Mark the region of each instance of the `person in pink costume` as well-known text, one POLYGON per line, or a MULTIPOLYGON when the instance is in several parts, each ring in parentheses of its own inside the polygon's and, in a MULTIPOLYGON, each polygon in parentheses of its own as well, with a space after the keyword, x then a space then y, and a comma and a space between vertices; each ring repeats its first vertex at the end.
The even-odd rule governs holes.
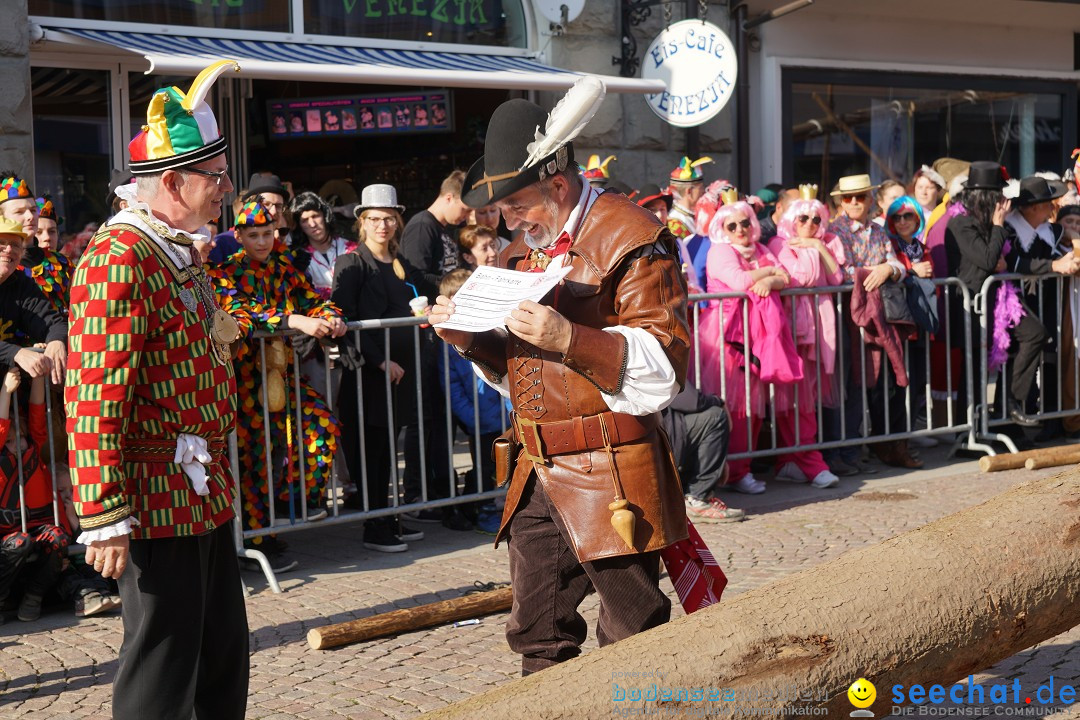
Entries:
MULTIPOLYGON (((803 295, 788 298, 785 304, 787 316, 794 317, 796 349, 802 361, 804 379, 798 384, 776 386, 777 405, 787 409, 777 414, 777 431, 781 444, 788 446, 817 443, 817 423, 816 400, 820 396, 825 406, 835 406, 837 395, 833 376, 837 348, 834 296, 823 294, 815 296, 803 295), (790 303, 795 303, 793 316, 790 303)), ((791 279, 789 286, 805 288, 833 286, 843 284, 843 266, 846 259, 842 241, 827 231, 829 216, 828 208, 816 198, 817 185, 802 185, 800 189, 800 199, 791 203, 778 224, 778 235, 769 241, 769 247, 791 279)), ((837 485, 838 477, 830 471, 820 452, 813 450, 793 453, 779 457, 777 479, 811 483, 815 488, 827 488, 837 485)))
MULTIPOLYGON (((768 383, 789 383, 802 378, 802 367, 794 346, 790 327, 777 292, 788 286, 790 278, 767 247, 759 243, 760 228, 752 207, 744 201, 737 201, 737 191, 730 189, 723 192, 724 205, 718 209, 708 227, 708 235, 711 243, 706 264, 707 293, 745 292, 748 299, 732 298, 711 301, 702 313, 700 330, 701 356, 701 390, 725 397, 732 418, 729 452, 734 453, 753 451, 765 413, 768 383)), ((764 492, 766 484, 751 475, 749 459, 731 459, 729 481, 735 490, 751 494, 764 492)))

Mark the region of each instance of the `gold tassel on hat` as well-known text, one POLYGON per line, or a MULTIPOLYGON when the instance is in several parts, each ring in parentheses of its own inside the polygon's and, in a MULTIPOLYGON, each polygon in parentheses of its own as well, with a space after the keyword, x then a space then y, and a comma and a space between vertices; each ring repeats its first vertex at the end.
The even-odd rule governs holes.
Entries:
POLYGON ((798 188, 800 197, 801 200, 808 201, 812 201, 817 199, 818 191, 818 184, 800 184, 798 188))

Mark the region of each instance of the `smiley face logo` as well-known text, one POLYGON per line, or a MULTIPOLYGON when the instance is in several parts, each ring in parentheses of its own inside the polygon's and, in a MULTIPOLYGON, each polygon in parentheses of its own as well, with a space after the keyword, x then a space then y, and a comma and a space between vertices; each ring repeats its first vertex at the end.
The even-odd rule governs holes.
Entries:
POLYGON ((874 702, 876 698, 876 688, 872 683, 864 678, 858 678, 849 688, 847 694, 849 700, 854 707, 862 709, 870 707, 874 702))

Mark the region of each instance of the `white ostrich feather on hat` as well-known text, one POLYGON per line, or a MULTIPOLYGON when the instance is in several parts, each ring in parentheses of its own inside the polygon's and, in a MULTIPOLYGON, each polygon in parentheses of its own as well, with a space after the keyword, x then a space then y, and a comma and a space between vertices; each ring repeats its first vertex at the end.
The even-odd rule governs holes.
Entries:
POLYGON ((570 142, 577 136, 597 111, 606 94, 606 88, 598 77, 586 75, 579 79, 549 113, 543 133, 537 126, 534 142, 528 144, 527 149, 529 155, 520 170, 530 167, 570 142))

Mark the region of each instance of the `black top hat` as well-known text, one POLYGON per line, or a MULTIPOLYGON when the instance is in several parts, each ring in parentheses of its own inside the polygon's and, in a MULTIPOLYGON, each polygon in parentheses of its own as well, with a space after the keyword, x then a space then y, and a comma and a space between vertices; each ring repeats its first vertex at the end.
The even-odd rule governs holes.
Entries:
POLYGON ((968 179, 964 184, 965 190, 1001 190, 1005 187, 1008 180, 1008 175, 1003 166, 997 163, 988 161, 976 161, 971 164, 968 173, 968 179))
POLYGON ((642 186, 641 188, 633 198, 638 205, 643 207, 649 203, 659 199, 664 201, 669 212, 673 204, 673 197, 671 193, 664 193, 656 183, 650 183, 642 186))
POLYGON ((483 156, 473 164, 466 175, 462 195, 463 202, 470 207, 479 208, 496 202, 540 180, 540 169, 557 157, 562 168, 574 163, 573 146, 568 143, 555 152, 529 167, 519 171, 530 155, 527 146, 535 141, 537 128, 544 130, 549 113, 537 105, 524 99, 513 99, 500 104, 491 116, 486 135, 483 156))
POLYGON ((1068 187, 1063 182, 1048 180, 1038 176, 1029 176, 1020 181, 1018 196, 1011 202, 1015 206, 1024 206, 1053 200, 1065 196, 1068 187))
POLYGON ((289 192, 283 185, 280 179, 277 175, 264 173, 254 173, 251 177, 248 184, 246 198, 251 198, 265 192, 277 194, 288 200, 289 196, 289 192))

